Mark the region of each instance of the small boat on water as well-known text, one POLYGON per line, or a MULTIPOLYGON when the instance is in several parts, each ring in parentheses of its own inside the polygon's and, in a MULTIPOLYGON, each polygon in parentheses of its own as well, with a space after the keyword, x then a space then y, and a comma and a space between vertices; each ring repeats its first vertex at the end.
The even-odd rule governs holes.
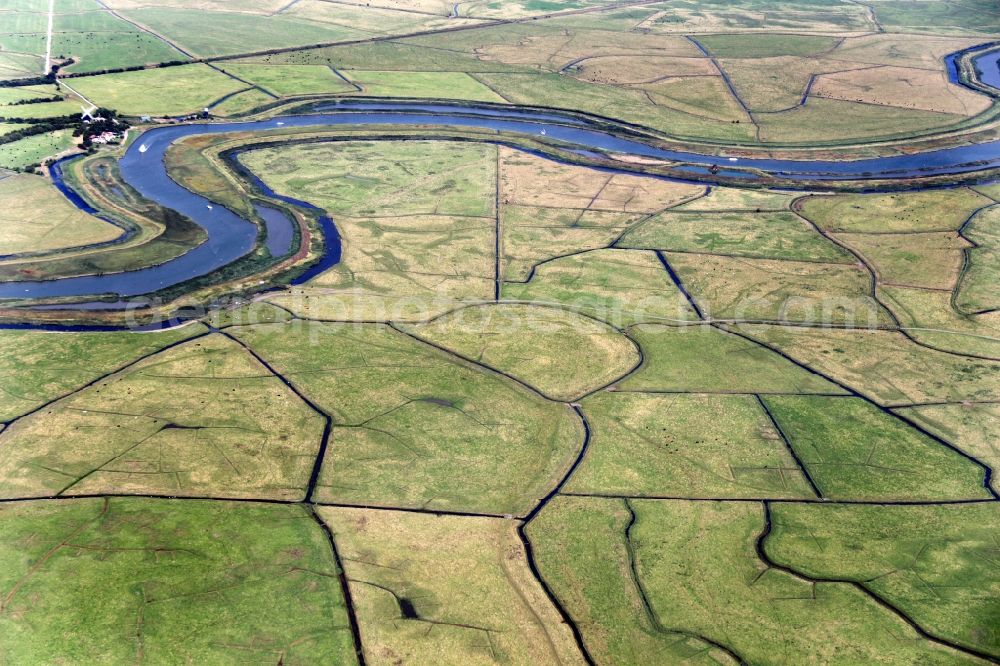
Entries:
POLYGON ((212 210, 213 208, 213 206, 209 204, 207 204, 206 207, 208 210, 212 210))
POLYGON ((148 149, 148 148, 147 144, 142 144, 139 149, 140 154, 141 153, 145 153, 148 149))

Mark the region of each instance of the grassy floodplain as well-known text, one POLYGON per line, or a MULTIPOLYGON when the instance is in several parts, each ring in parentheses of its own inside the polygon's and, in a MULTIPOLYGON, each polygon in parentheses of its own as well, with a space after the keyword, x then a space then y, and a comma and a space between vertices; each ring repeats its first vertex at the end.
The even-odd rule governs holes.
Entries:
POLYGON ((593 439, 583 463, 567 486, 567 492, 650 496, 699 497, 813 497, 813 492, 776 430, 754 396, 734 395, 660 394, 617 392, 598 395, 583 401, 583 407, 592 428, 593 439))
POLYGON ((984 484, 984 471, 966 459, 904 423, 856 398, 842 398, 786 396, 766 396, 764 401, 824 495, 831 498, 876 500, 965 499, 989 496, 984 484))
POLYGON ((922 347, 896 332, 864 330, 848 331, 826 330, 800 330, 794 327, 740 326, 739 330, 783 352, 793 358, 845 384, 883 404, 907 404, 915 402, 978 400, 995 400, 998 396, 996 377, 1000 364, 994 361, 965 357, 922 347))
POLYGON ((324 419, 236 343, 219 335, 194 340, 148 358, 20 421, 0 434, 4 441, 2 494, 9 496, 83 495, 116 492, 177 495, 298 499, 305 495, 312 465, 324 431, 324 419), (75 443, 71 448, 63 443, 69 438, 75 443), (184 399, 170 399, 175 393, 184 399))
POLYGON ((109 241, 118 237, 123 230, 98 218, 82 213, 44 180, 32 175, 19 175, 0 179, 0 201, 4 202, 0 213, 0 222, 5 230, 0 242, 0 255, 48 251, 109 241))
POLYGON ((0 521, 5 537, 0 548, 4 613, 0 614, 0 649, 9 660, 49 662, 123 662, 137 659, 176 663, 192 659, 220 662, 234 658, 299 663, 332 658, 338 663, 354 663, 348 620, 328 542, 314 520, 301 507, 189 501, 166 501, 115 498, 43 503, 4 504, 0 509, 0 521))
POLYGON ((788 504, 773 508, 772 532, 765 543, 766 552, 778 562, 812 577, 855 579, 876 594, 902 608, 927 630, 975 649, 989 651, 1000 642, 997 632, 997 610, 990 600, 1000 583, 991 562, 991 549, 995 546, 991 526, 997 524, 996 507, 992 504, 945 506, 869 507, 820 506, 788 504))
POLYGON ((81 78, 74 82, 74 88, 96 103, 129 115, 178 116, 198 112, 228 94, 247 88, 247 84, 232 78, 204 64, 193 64, 184 66, 128 72, 81 78))
POLYGON ((203 332, 204 328, 199 325, 193 325, 160 333, 141 334, 124 332, 68 334, 59 332, 4 330, 0 336, 0 365, 4 369, 0 374, 4 399, 0 419, 6 421, 37 408, 65 394, 75 390, 139 358, 203 332))
POLYGON ((498 305, 462 310, 411 329, 418 335, 486 365, 510 374, 557 400, 570 400, 600 388, 625 375, 641 361, 639 350, 629 338, 601 322, 561 310, 517 305, 498 305), (566 350, 575 350, 573 355, 565 354, 566 350))
MULTIPOLYGON (((1000 425, 1000 408, 995 404, 966 404, 958 403, 920 406, 895 410, 900 414, 911 419, 935 435, 960 444, 962 450, 987 464, 994 470, 1000 460, 1000 445, 995 437, 996 430, 1000 425)), ((996 487, 996 476, 991 481, 994 488, 996 487)))
POLYGON ((700 255, 665 251, 662 256, 675 270, 703 311, 718 319, 801 321, 828 324, 878 325, 888 320, 881 305, 870 295, 871 281, 867 272, 856 264, 844 264, 842 258, 833 263, 785 260, 757 259, 717 255, 700 255))
POLYGON ((629 509, 620 499, 557 498, 531 527, 528 533, 536 545, 541 571, 567 606, 579 625, 588 649, 598 663, 642 664, 656 659, 706 665, 739 663, 724 651, 688 632, 663 626, 643 601, 643 593, 636 584, 630 548, 625 536, 632 519, 629 509))
POLYGON ((907 287, 879 286, 879 297, 906 329, 909 337, 938 349, 1000 359, 1000 342, 996 335, 1000 327, 1000 317, 995 313, 972 315, 956 311, 951 302, 952 292, 948 290, 931 290, 907 287))
POLYGON ((694 185, 652 178, 603 172, 599 170, 561 164, 529 153, 506 148, 500 148, 498 195, 502 274, 507 282, 524 282, 534 269, 544 262, 584 250, 595 250, 611 246, 629 229, 646 224, 656 213, 681 205, 703 194, 705 190, 694 185))
POLYGON ((603 320, 620 327, 639 322, 681 322, 697 320, 697 316, 684 296, 672 281, 655 253, 605 249, 584 252, 554 259, 538 266, 529 280, 524 283, 509 282, 503 286, 502 296, 507 299, 562 306, 576 312, 603 320))
POLYGON ((1000 273, 1000 239, 995 229, 995 223, 1000 217, 1000 209, 991 208, 971 218, 966 231, 966 238, 977 246, 968 252, 968 265, 959 288, 958 305, 967 312, 985 312, 996 309, 1000 303, 993 288, 1000 273))
POLYGON ((282 325, 266 325, 230 329, 329 414, 334 424, 316 494, 320 500, 362 505, 417 507, 502 514, 526 512, 568 467, 583 439, 583 425, 567 405, 551 402, 512 381, 469 364, 386 326, 325 324, 296 322, 282 325), (309 343, 313 353, 300 355, 296 348, 309 343))
POLYGON ((356 602, 367 659, 376 663, 434 660, 446 664, 534 663, 539 664, 583 664, 569 631, 528 569, 525 552, 511 521, 488 518, 445 517, 377 510, 321 508, 318 513, 330 524, 342 550, 347 578, 356 602))
POLYGON ((820 236, 805 222, 790 212, 722 212, 709 216, 668 211, 653 218, 640 227, 625 234, 617 243, 620 247, 651 248, 662 250, 754 258, 796 260, 836 263, 850 263, 853 258, 844 250, 820 236))
POLYGON ((735 393, 844 393, 841 389, 822 377, 798 367, 788 360, 750 341, 713 328, 694 326, 686 327, 652 326, 637 326, 634 334, 645 354, 645 362, 639 370, 620 384, 620 388, 638 391, 670 391, 694 393, 713 391, 735 393))
POLYGON ((279 192, 286 193, 322 207, 336 219, 344 244, 341 263, 311 281, 304 291, 307 298, 277 299, 301 314, 329 318, 379 319, 405 315, 413 307, 413 316, 427 317, 427 304, 437 300, 451 304, 489 299, 494 292, 494 261, 496 149, 488 145, 441 141, 348 141, 262 149, 243 154, 241 161, 254 171, 266 174, 267 182, 279 192))
MULTIPOLYGON (((900 155, 997 139, 997 98, 950 80, 944 58, 1000 35, 995 2, 885 0, 687 0, 617 3, 600 0, 55 0, 51 55, 60 79, 45 78, 47 2, 10 0, 0 6, 0 136, 41 133, 0 145, 0 282, 132 270, 175 258, 206 240, 194 223, 145 200, 119 177, 119 145, 66 165, 67 182, 117 224, 77 212, 34 166, 74 148, 84 127, 70 117, 92 103, 131 117, 128 138, 207 108, 212 120, 270 118, 348 99, 534 105, 582 112, 629 124, 650 143, 718 155, 723 185, 650 176, 686 166, 570 149, 537 130, 517 135, 461 126, 291 127, 190 137, 169 149, 164 164, 175 182, 245 217, 265 198, 247 177, 250 170, 277 192, 317 207, 279 206, 295 220, 299 247, 275 259, 264 246, 204 279, 159 293, 174 301, 139 313, 143 321, 175 315, 195 321, 160 333, 0 326, 0 664, 185 663, 782 665, 787 664, 977 664, 1000 659, 997 562, 1000 323, 996 291, 1000 186, 977 184, 983 173, 924 181, 799 182, 793 191, 728 177, 749 156, 830 160, 900 155), (298 279, 324 248, 319 215, 331 217, 340 239, 340 262, 298 279)), ((1 320, 121 324, 132 316, 104 311, 26 310, 12 299, 0 304, 1 320)))
POLYGON ((561 498, 528 531, 539 543, 540 566, 560 594, 569 599, 585 627, 585 638, 611 663, 645 663, 650 654, 662 654, 664 642, 671 646, 678 661, 689 654, 710 651, 718 664, 738 659, 751 663, 773 663, 777 649, 778 661, 816 658, 845 664, 876 659, 884 663, 973 663, 957 653, 919 638, 904 622, 853 587, 839 583, 817 583, 768 566, 758 558, 753 544, 766 523, 760 504, 665 501, 561 498), (580 547, 596 535, 601 539, 602 550, 580 547), (621 621, 606 622, 607 613, 621 621), (595 559, 594 552, 608 553, 595 559))

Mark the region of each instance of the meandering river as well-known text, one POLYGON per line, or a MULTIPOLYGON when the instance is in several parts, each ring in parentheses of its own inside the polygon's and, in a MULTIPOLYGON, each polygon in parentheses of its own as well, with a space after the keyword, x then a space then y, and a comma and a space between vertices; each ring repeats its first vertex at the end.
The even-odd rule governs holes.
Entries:
MULTIPOLYGON (((583 120, 513 108, 473 108, 457 105, 437 104, 340 102, 316 108, 315 113, 244 122, 183 124, 151 129, 139 137, 120 160, 121 177, 145 198, 183 214, 205 229, 208 241, 162 264, 126 272, 42 281, 7 282, 0 284, 0 298, 39 298, 114 295, 124 298, 151 293, 207 274, 248 254, 253 249, 258 231, 252 222, 182 187, 169 176, 163 157, 174 142, 195 135, 271 130, 286 127, 368 127, 384 125, 407 126, 457 126, 526 135, 542 135, 566 143, 581 152, 603 150, 635 156, 689 162, 688 171, 708 177, 715 171, 729 176, 754 177, 728 167, 750 167, 784 178, 803 180, 843 180, 909 177, 961 173, 1000 166, 1000 140, 919 153, 846 161, 751 158, 731 158, 658 148, 636 140, 612 135, 583 120)), ((278 255, 290 243, 291 223, 284 215, 270 209, 260 209, 269 231, 268 245, 278 255)), ((324 218, 321 222, 328 240, 327 252, 318 269, 310 270, 306 278, 339 261, 339 238, 331 220, 324 218)), ((266 190, 267 195, 304 205, 308 204, 266 190)), ((69 197, 77 206, 87 206, 79 197, 69 197)))

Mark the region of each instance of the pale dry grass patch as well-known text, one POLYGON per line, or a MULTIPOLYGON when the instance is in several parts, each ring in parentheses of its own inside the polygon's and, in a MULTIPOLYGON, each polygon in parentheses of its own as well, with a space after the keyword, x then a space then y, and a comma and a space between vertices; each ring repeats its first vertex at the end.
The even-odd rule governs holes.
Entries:
POLYGON ((946 72, 890 66, 818 75, 809 94, 835 99, 970 116, 981 113, 991 107, 991 100, 985 96, 950 82, 946 72))
POLYGON ((317 510, 335 534, 357 611, 367 663, 380 664, 417 663, 456 664, 532 663, 537 664, 584 664, 570 632, 528 568, 525 552, 513 521, 471 517, 446 517, 387 511, 321 507, 317 510))

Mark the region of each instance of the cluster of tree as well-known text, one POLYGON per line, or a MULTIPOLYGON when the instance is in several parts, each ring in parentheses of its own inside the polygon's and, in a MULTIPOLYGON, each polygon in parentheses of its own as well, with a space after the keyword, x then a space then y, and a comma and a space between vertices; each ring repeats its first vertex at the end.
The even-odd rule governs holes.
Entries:
POLYGON ((73 78, 137 71, 147 69, 180 66, 199 61, 176 60, 159 63, 155 65, 139 65, 82 72, 67 72, 60 75, 60 70, 75 63, 73 57, 52 65, 48 74, 36 77, 0 80, 0 87, 21 87, 50 84, 58 85, 58 78, 73 78))
POLYGON ((59 101, 57 98, 47 97, 37 97, 31 98, 24 99, 7 104, 7 106, 29 105, 32 104, 46 103, 55 101, 59 101))
POLYGON ((82 146, 89 149, 92 145, 92 138, 107 132, 118 134, 125 131, 130 126, 127 122, 118 118, 115 111, 107 108, 100 108, 90 114, 91 122, 81 122, 74 132, 74 136, 82 136, 82 146))
POLYGON ((84 122, 79 114, 75 114, 45 118, 0 118, 0 121, 28 125, 22 128, 0 135, 0 144, 12 143, 25 138, 58 130, 74 127, 73 136, 83 136, 82 144, 83 148, 91 148, 93 137, 98 136, 105 132, 122 133, 130 126, 127 122, 120 120, 114 110, 104 108, 100 108, 90 114, 92 119, 90 122, 84 122))
MULTIPOLYGON (((70 114, 68 115, 38 118, 36 117, 23 118, 19 117, 0 117, 0 122, 29 125, 46 128, 41 131, 51 131, 73 126, 81 122, 80 114, 70 114)), ((5 137, 10 135, 6 133, 5 137)))
POLYGON ((139 65, 115 68, 108 68, 83 72, 73 72, 63 74, 61 78, 74 78, 108 74, 122 73, 147 69, 161 68, 179 66, 192 63, 190 61, 175 60, 160 63, 153 65, 139 65))
POLYGON ((24 87, 29 86, 52 84, 55 83, 58 87, 58 83, 55 76, 50 75, 35 77, 0 80, 0 88, 24 87))

